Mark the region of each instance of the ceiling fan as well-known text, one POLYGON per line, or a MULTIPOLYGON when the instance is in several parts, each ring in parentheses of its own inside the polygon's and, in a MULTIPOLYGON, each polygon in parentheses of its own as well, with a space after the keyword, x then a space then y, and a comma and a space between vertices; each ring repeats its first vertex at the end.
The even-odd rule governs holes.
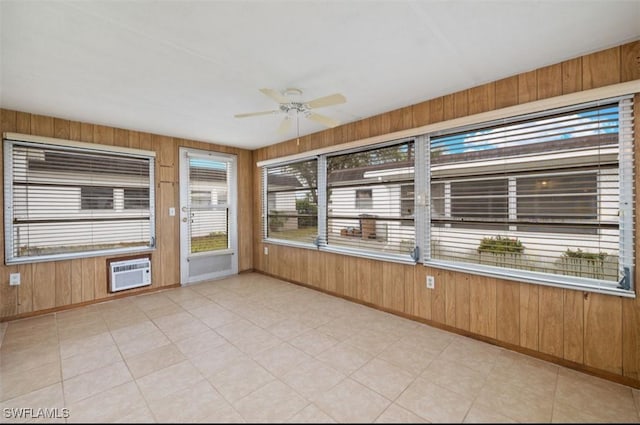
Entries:
POLYGON ((279 134, 283 134, 290 130, 292 122, 292 116, 295 115, 296 119, 301 115, 308 119, 318 122, 330 128, 338 126, 340 122, 330 117, 313 112, 314 109, 345 103, 346 99, 343 95, 338 93, 314 99, 306 102, 298 99, 302 94, 302 90, 295 88, 288 88, 282 93, 272 89, 264 88, 259 90, 267 96, 279 103, 278 109, 258 112, 236 114, 235 118, 241 118, 264 115, 275 114, 286 114, 278 129, 279 134))

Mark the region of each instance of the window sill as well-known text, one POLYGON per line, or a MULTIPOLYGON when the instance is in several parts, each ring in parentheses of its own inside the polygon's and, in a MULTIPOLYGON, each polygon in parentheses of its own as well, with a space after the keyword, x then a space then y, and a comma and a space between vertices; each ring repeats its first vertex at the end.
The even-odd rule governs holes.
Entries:
POLYGON ((636 298, 635 291, 617 288, 614 284, 610 282, 587 278, 581 278, 570 276, 564 276, 538 272, 528 272, 524 270, 510 269, 503 269, 496 267, 472 264, 468 263, 458 263, 435 260, 428 260, 424 262, 425 266, 496 278, 516 281, 526 283, 536 284, 574 290, 612 295, 630 298, 636 298))
POLYGON ((104 256, 108 256, 111 257, 126 254, 144 254, 153 252, 157 248, 153 247, 138 247, 134 248, 107 250, 73 253, 49 255, 36 257, 24 257, 13 259, 9 261, 5 260, 5 265, 13 265, 60 261, 66 260, 88 258, 104 256))

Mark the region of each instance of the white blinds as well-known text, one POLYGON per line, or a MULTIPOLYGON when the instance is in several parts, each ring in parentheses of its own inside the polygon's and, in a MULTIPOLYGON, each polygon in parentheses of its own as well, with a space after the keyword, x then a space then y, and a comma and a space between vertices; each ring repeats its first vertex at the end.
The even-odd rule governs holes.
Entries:
POLYGON ((190 255, 205 252, 225 250, 229 249, 229 188, 228 177, 230 164, 224 161, 195 156, 188 158, 189 178, 188 197, 189 235, 188 246, 190 255))
POLYGON ((426 260, 440 260, 590 279, 614 286, 625 279, 625 271, 621 259, 620 212, 631 193, 621 194, 621 172, 630 173, 632 164, 621 156, 621 128, 628 125, 631 113, 622 117, 617 101, 545 113, 484 127, 431 137, 427 161, 430 165, 429 252, 426 260))
POLYGON ((309 160, 268 167, 266 171, 266 216, 265 237, 290 241, 294 242, 311 243, 315 242, 318 232, 318 167, 316 158, 309 160))
POLYGON ((411 141, 378 148, 326 157, 327 179, 327 245, 361 250, 399 254, 411 254, 415 246, 415 231, 414 168, 415 158, 414 143, 411 141))
POLYGON ((153 185, 153 173, 154 161, 152 157, 127 154, 12 140, 5 140, 5 227, 6 259, 7 263, 52 259, 68 256, 77 256, 104 251, 149 248, 154 246, 153 211, 154 200, 153 185))

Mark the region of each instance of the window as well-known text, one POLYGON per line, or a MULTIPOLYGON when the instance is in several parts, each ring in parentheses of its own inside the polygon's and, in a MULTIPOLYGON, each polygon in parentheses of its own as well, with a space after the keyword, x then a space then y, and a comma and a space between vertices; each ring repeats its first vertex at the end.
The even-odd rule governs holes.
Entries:
POLYGON ((372 189, 357 189, 355 192, 355 208, 360 209, 369 209, 373 208, 372 195, 372 189))
POLYGON ((327 227, 326 242, 329 247, 336 247, 368 252, 380 252, 392 254, 410 254, 414 249, 415 241, 413 185, 414 171, 414 142, 410 141, 367 150, 326 157, 327 181, 327 227))
POLYGON ((124 209, 144 209, 148 208, 149 204, 149 187, 143 188, 126 188, 123 190, 124 198, 124 209))
POLYGON ((269 238, 301 243, 314 243, 318 233, 318 194, 317 185, 318 167, 316 159, 304 161, 270 167, 266 168, 264 177, 266 193, 265 214, 265 237, 269 238))
POLYGON ((110 187, 82 186, 81 189, 81 210, 113 210, 114 206, 113 199, 114 188, 110 187))
POLYGON ((117 252, 127 252, 152 248, 154 244, 154 198, 153 189, 154 159, 152 153, 109 147, 109 151, 97 145, 43 141, 25 135, 23 140, 17 137, 4 140, 5 169, 4 183, 5 219, 5 255, 7 264, 68 258, 117 252))
POLYGON ((632 264, 632 221, 624 219, 631 216, 632 192, 630 135, 631 100, 594 103, 515 119, 509 122, 430 136, 430 217, 428 225, 430 251, 425 260, 434 264, 445 264, 467 270, 477 270, 496 275, 520 276, 527 280, 612 290, 629 288, 632 264))

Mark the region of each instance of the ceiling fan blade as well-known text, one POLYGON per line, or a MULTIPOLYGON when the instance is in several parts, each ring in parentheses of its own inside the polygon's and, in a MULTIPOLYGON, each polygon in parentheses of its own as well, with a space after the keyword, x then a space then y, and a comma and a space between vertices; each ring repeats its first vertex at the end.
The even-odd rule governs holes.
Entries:
POLYGON ((278 129, 278 133, 280 134, 284 134, 288 132, 289 131, 291 127, 292 121, 289 116, 286 116, 282 121, 278 129))
POLYGON ((330 128, 336 127, 336 126, 340 125, 340 122, 329 117, 322 115, 316 113, 310 112, 306 117, 311 120, 318 122, 330 128))
POLYGON ((282 94, 275 90, 266 88, 263 88, 259 90, 267 96, 279 103, 285 103, 285 104, 290 102, 291 101, 282 95, 282 94))
POLYGON ((337 93, 328 96, 322 97, 306 102, 306 105, 310 108, 317 108, 329 106, 339 104, 346 103, 346 98, 341 94, 337 93))
POLYGON ((247 117, 264 115, 273 114, 280 112, 279 110, 268 110, 270 111, 265 111, 249 113, 248 113, 237 114, 233 116, 237 118, 242 118, 247 117))

